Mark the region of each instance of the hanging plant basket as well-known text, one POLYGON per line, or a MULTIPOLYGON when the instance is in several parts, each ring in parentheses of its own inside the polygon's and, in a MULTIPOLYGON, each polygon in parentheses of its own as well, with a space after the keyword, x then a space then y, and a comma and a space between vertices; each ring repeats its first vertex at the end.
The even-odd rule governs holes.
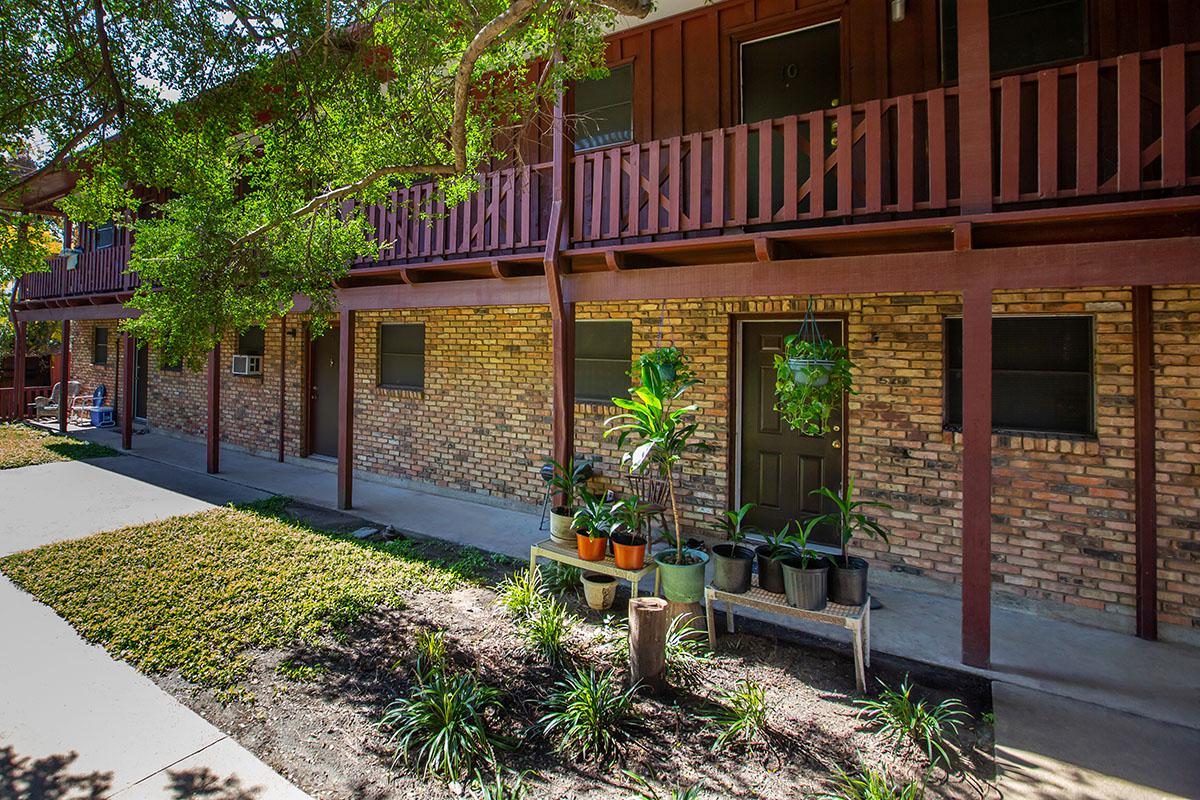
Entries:
POLYGON ((675 346, 663 346, 647 352, 640 356, 637 365, 629 371, 630 376, 635 378, 640 376, 642 367, 649 367, 653 369, 662 383, 672 387, 680 385, 692 379, 692 374, 688 364, 688 356, 675 346))
POLYGON ((803 385, 822 386, 828 384, 830 377, 835 365, 835 361, 824 359, 798 358, 789 358, 786 363, 796 383, 803 385))
POLYGON ((849 360, 846 348, 836 345, 823 337, 818 329, 811 301, 799 333, 784 338, 784 353, 775 356, 777 401, 774 408, 790 427, 806 435, 819 436, 829 432, 829 420, 834 408, 840 408, 844 393, 852 393, 851 369, 853 365, 849 360))

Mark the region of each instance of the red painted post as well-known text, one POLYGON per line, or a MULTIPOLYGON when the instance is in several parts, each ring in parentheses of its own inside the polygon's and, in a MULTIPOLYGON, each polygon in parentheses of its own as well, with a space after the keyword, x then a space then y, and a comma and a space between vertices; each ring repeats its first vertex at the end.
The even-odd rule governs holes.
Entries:
POLYGON ((990 663, 991 518, 992 361, 991 287, 972 287, 963 291, 963 396, 962 561, 962 658, 964 664, 986 669, 990 663))
POLYGON ((1148 640, 1157 640, 1157 560, 1158 556, 1155 440, 1156 436, 1153 348, 1153 288, 1149 286, 1134 286, 1133 291, 1134 359, 1135 399, 1134 405, 1135 425, 1135 526, 1136 592, 1136 636, 1148 640))
POLYGON ((123 401, 122 410, 122 448, 129 451, 132 446, 132 438, 135 397, 135 379, 136 345, 134 337, 126 331, 123 335, 123 352, 121 360, 123 369, 121 391, 123 401))
POLYGON ((992 172, 990 46, 988 0, 958 3, 958 44, 961 207, 965 213, 990 212, 993 204, 992 172))
POLYGON ((353 469, 354 455, 353 446, 354 366, 355 312, 343 309, 340 313, 339 340, 339 379, 338 436, 338 470, 337 474, 338 496, 338 509, 352 509, 353 469))
POLYGON ((26 322, 14 322, 13 388, 14 408, 14 418, 19 421, 24 419, 25 411, 24 397, 25 393, 25 376, 26 366, 25 359, 26 337, 26 322))
POLYGON ((68 387, 70 371, 70 319, 64 319, 61 324, 61 345, 60 372, 59 378, 60 388, 58 416, 58 428, 61 433, 67 433, 69 406, 68 387))
MULTIPOLYGON (((571 187, 568 168, 573 148, 564 100, 560 97, 554 108, 553 127, 553 176, 551 221, 543 261, 547 282, 552 323, 552 361, 553 379, 552 402, 552 451, 554 459, 564 465, 573 458, 574 432, 574 336, 575 323, 574 304, 564 300, 562 289, 560 251, 567 243, 566 233, 571 229, 571 220, 566 218, 571 187)), ((632 178, 631 186, 637 182, 636 172, 632 178)))
POLYGON ((207 472, 212 475, 220 472, 220 401, 221 379, 221 346, 219 340, 210 351, 207 368, 207 419, 206 434, 207 456, 207 472))

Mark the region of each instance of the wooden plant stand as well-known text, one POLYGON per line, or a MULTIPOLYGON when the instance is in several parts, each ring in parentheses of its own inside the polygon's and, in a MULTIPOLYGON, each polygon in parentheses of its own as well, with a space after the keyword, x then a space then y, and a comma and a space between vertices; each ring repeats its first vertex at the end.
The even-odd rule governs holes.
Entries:
POLYGON ((859 690, 866 692, 866 670, 870 665, 870 596, 862 606, 851 606, 829 603, 824 609, 817 611, 796 608, 788 605, 784 595, 770 592, 754 587, 745 593, 738 594, 721 591, 710 585, 705 590, 709 645, 715 650, 716 634, 714 623, 715 601, 724 601, 728 628, 731 633, 735 631, 733 607, 737 605, 777 614, 838 626, 847 629, 851 633, 854 656, 856 683, 859 690))
POLYGON ((561 546, 548 538, 530 546, 530 568, 536 568, 538 558, 544 558, 548 560, 575 566, 587 571, 608 575, 629 582, 631 587, 631 598, 639 597, 639 583, 642 578, 652 573, 654 574, 654 595, 659 592, 659 573, 654 561, 648 558, 645 566, 638 570, 627 570, 619 568, 611 555, 607 555, 603 561, 590 561, 579 558, 577 549, 561 546))

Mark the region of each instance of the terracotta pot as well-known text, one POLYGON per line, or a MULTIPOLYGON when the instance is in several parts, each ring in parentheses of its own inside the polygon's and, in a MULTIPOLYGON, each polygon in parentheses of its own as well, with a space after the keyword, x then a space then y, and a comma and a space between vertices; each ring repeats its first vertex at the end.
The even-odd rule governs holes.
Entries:
POLYGON ((610 538, 615 562, 618 568, 628 570, 638 570, 645 566, 646 543, 642 539, 624 534, 613 534, 610 538))
POLYGON ((589 561, 602 561, 605 559, 608 542, 608 537, 604 536, 596 536, 592 537, 578 532, 576 536, 577 549, 580 558, 589 561))
POLYGON ((617 585, 615 578, 607 575, 586 573, 581 576, 584 591, 585 599, 589 607, 595 610, 606 610, 612 606, 615 596, 617 585))

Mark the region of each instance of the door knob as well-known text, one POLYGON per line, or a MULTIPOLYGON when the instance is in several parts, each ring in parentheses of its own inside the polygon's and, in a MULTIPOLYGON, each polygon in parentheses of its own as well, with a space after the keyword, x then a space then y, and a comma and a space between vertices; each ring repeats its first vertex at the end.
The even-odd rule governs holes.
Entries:
POLYGON ((840 449, 841 448, 841 444, 840 440, 835 439, 831 444, 832 447, 836 449, 840 449))

